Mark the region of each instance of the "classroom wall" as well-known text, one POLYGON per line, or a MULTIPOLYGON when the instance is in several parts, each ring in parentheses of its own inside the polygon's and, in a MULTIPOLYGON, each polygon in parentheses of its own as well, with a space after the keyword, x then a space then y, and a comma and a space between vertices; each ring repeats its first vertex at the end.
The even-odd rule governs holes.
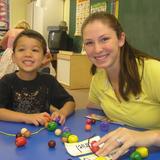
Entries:
POLYGON ((43 9, 39 8, 36 7, 35 14, 33 12, 33 5, 29 5, 31 2, 36 0, 10 0, 10 26, 11 28, 15 26, 17 23, 19 21, 23 19, 29 21, 33 29, 36 29, 42 33, 46 39, 47 40, 48 33, 47 28, 47 26, 52 25, 59 25, 59 22, 63 20, 65 20, 69 27, 69 16, 70 0, 41 0, 43 1, 45 5, 43 9), (33 13, 35 17, 33 19, 33 13), (37 13, 40 11, 42 13, 37 13), (28 15, 27 13, 28 10, 28 15), (32 17, 31 15, 32 13, 32 17))
POLYGON ((59 25, 60 21, 64 20, 63 19, 64 2, 64 1, 65 0, 46 0, 45 5, 44 12, 43 27, 43 32, 46 39, 47 39, 48 34, 47 27, 50 26, 55 25, 59 25))
POLYGON ((70 12, 70 0, 65 0, 64 3, 64 11, 63 18, 65 22, 66 20, 68 27, 69 27, 70 14, 69 16, 70 12))
POLYGON ((26 14, 27 16, 26 9, 27 4, 31 1, 29 0, 10 0, 10 28, 13 28, 17 23, 18 22, 22 20, 26 19, 26 14))
POLYGON ((30 2, 27 6, 27 21, 31 23, 32 29, 36 30, 42 34, 47 41, 48 38, 48 32, 47 27, 50 26, 55 26, 59 25, 60 21, 62 21, 64 16, 64 1, 62 0, 41 0, 40 3, 35 2, 37 1, 30 2))

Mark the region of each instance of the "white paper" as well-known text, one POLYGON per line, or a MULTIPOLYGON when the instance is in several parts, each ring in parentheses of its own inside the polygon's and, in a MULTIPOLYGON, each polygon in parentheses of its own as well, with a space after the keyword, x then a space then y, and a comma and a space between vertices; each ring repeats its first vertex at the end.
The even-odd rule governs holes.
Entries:
MULTIPOLYGON (((92 151, 91 151, 89 146, 88 145, 88 139, 85 140, 80 142, 74 143, 64 143, 66 149, 68 153, 72 156, 78 156, 90 153, 92 153, 92 151)), ((96 136, 94 137, 89 139, 90 143, 92 141, 98 141, 100 138, 100 136, 96 136)))

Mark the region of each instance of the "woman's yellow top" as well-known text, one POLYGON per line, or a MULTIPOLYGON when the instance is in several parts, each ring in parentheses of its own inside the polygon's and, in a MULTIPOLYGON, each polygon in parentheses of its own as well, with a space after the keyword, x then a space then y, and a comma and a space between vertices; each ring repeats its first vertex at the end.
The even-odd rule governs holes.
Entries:
MULTIPOLYGON (((106 72, 105 70, 101 69, 99 69, 93 77, 92 80, 90 88, 89 96, 89 100, 94 103, 101 107, 105 113, 110 119, 114 121, 123 123, 134 127, 150 129, 155 129, 160 128, 160 61, 149 59, 144 61, 144 70, 142 79, 141 83, 142 89, 142 93, 139 95, 135 97, 134 95, 130 95, 129 97, 129 101, 122 100, 121 102, 118 100, 112 87, 107 77, 106 72)), ((142 67, 138 62, 139 73, 142 73, 142 67)))

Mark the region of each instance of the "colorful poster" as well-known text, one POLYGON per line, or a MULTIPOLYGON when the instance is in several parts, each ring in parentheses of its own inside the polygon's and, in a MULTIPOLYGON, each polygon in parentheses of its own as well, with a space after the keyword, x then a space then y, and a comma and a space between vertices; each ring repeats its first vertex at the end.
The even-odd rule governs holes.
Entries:
POLYGON ((76 27, 75 36, 80 36, 81 34, 81 27, 83 22, 89 14, 90 8, 90 0, 77 0, 76 3, 76 27))
POLYGON ((9 0, 0 0, 0 39, 1 39, 9 28, 9 0))
POLYGON ((0 29, 3 30, 3 29, 6 30, 9 28, 9 1, 7 0, 0 0, 0 29))
POLYGON ((106 11, 107 9, 106 2, 98 2, 91 5, 91 13, 97 12, 100 11, 106 11))

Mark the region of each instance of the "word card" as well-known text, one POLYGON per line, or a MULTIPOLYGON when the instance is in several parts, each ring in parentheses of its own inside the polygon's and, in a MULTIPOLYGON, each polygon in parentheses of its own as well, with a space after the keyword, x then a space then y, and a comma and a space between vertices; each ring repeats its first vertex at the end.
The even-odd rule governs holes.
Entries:
POLYGON ((92 153, 92 151, 90 149, 88 142, 88 141, 92 142, 90 141, 98 141, 100 138, 100 136, 96 136, 89 139, 89 140, 87 139, 83 141, 74 143, 64 143, 66 149, 68 153, 72 156, 78 156, 90 153, 92 153))

